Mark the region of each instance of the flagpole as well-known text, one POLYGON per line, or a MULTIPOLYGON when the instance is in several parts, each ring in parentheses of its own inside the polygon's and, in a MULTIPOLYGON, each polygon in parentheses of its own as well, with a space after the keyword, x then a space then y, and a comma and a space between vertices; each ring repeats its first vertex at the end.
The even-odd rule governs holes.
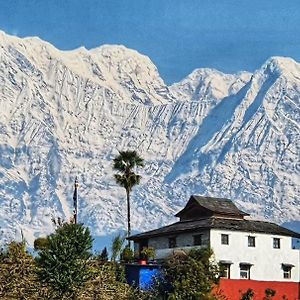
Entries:
POLYGON ((74 184, 74 192, 73 196, 74 212, 74 223, 77 224, 78 220, 78 185, 79 187, 77 176, 76 176, 74 184))

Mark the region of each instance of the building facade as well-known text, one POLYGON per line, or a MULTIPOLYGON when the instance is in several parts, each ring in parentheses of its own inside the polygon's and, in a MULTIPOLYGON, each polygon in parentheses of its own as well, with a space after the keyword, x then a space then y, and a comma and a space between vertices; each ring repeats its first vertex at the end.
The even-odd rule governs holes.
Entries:
POLYGON ((136 252, 140 252, 145 247, 154 247, 157 260, 163 260, 176 251, 188 251, 193 248, 206 247, 213 248, 215 259, 223 267, 221 287, 232 299, 239 299, 240 287, 246 287, 255 289, 263 296, 264 289, 271 288, 282 292, 281 297, 285 296, 289 299, 300 299, 299 290, 300 273, 299 269, 300 261, 300 250, 292 248, 292 238, 300 239, 300 234, 293 232, 274 223, 252 220, 248 214, 238 209, 233 202, 227 199, 212 198, 208 197, 192 196, 185 207, 176 216, 180 218, 179 222, 154 230, 135 235, 129 238, 134 241, 136 252))

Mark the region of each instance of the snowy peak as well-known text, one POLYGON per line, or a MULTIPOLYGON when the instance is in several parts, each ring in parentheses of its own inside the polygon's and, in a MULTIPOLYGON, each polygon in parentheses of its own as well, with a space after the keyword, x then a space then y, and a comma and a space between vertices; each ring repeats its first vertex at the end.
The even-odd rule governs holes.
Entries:
POLYGON ((111 77, 106 80, 112 79, 116 82, 123 88, 127 89, 133 93, 132 98, 131 99, 142 104, 166 104, 175 100, 169 92, 168 88, 160 77, 156 67, 148 57, 140 54, 137 51, 129 49, 123 46, 105 45, 98 48, 90 50, 91 56, 95 63, 107 70, 106 74, 109 73, 111 77))
POLYGON ((224 98, 214 107, 210 110, 200 125, 196 134, 191 140, 182 156, 176 161, 171 171, 166 177, 166 183, 173 185, 188 181, 201 191, 208 191, 216 193, 222 189, 222 195, 231 198, 236 199, 254 215, 260 214, 267 219, 271 214, 276 221, 282 218, 298 219, 300 206, 296 207, 291 204, 299 201, 300 191, 299 185, 300 179, 300 170, 298 164, 300 152, 299 140, 300 136, 299 118, 300 114, 300 92, 299 85, 300 73, 299 64, 290 59, 276 57, 269 60, 257 71, 253 75, 248 83, 237 93, 224 98), (263 198, 272 200, 267 200, 267 206, 263 207, 259 199, 263 198), (193 173, 194 179, 189 176, 193 173), (245 198, 250 200, 245 202, 245 198))
POLYGON ((283 75, 296 77, 299 75, 300 71, 300 64, 291 58, 287 57, 281 57, 275 56, 270 58, 269 58, 258 72, 263 72, 269 75, 273 74, 278 76, 283 75))
POLYGON ((252 74, 247 72, 240 72, 236 74, 225 74, 219 71, 213 69, 203 68, 201 69, 196 69, 188 76, 180 82, 176 83, 171 86, 171 91, 175 94, 178 99, 185 101, 213 101, 216 103, 220 100, 230 95, 235 94, 250 80, 252 74))
POLYGON ((22 39, 1 32, 0 37, 0 42, 4 56, 9 51, 15 60, 19 63, 22 59, 27 65, 32 64, 47 77, 49 70, 56 68, 67 68, 68 72, 72 72, 76 76, 82 76, 86 79, 99 86, 104 87, 110 91, 114 96, 115 100, 130 103, 152 105, 172 103, 175 100, 160 77, 156 68, 149 58, 123 46, 107 45, 90 50, 88 50, 83 47, 70 51, 60 51, 48 43, 34 37, 22 39))

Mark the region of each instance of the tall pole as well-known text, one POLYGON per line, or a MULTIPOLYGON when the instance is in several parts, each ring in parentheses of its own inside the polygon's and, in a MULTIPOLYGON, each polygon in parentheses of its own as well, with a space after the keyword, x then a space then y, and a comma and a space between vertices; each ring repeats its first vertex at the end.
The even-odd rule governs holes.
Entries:
POLYGON ((78 220, 78 185, 79 187, 77 176, 76 176, 74 184, 74 192, 73 196, 74 212, 74 223, 77 224, 78 220))

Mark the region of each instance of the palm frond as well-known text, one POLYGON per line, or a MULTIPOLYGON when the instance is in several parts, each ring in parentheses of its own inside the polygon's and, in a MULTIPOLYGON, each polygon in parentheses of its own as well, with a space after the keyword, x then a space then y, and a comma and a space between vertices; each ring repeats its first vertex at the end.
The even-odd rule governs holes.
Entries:
POLYGON ((121 172, 125 172, 129 173, 130 172, 136 167, 140 167, 144 166, 144 162, 143 158, 140 157, 136 151, 132 151, 128 150, 129 151, 120 151, 118 156, 113 160, 113 168, 121 172))

